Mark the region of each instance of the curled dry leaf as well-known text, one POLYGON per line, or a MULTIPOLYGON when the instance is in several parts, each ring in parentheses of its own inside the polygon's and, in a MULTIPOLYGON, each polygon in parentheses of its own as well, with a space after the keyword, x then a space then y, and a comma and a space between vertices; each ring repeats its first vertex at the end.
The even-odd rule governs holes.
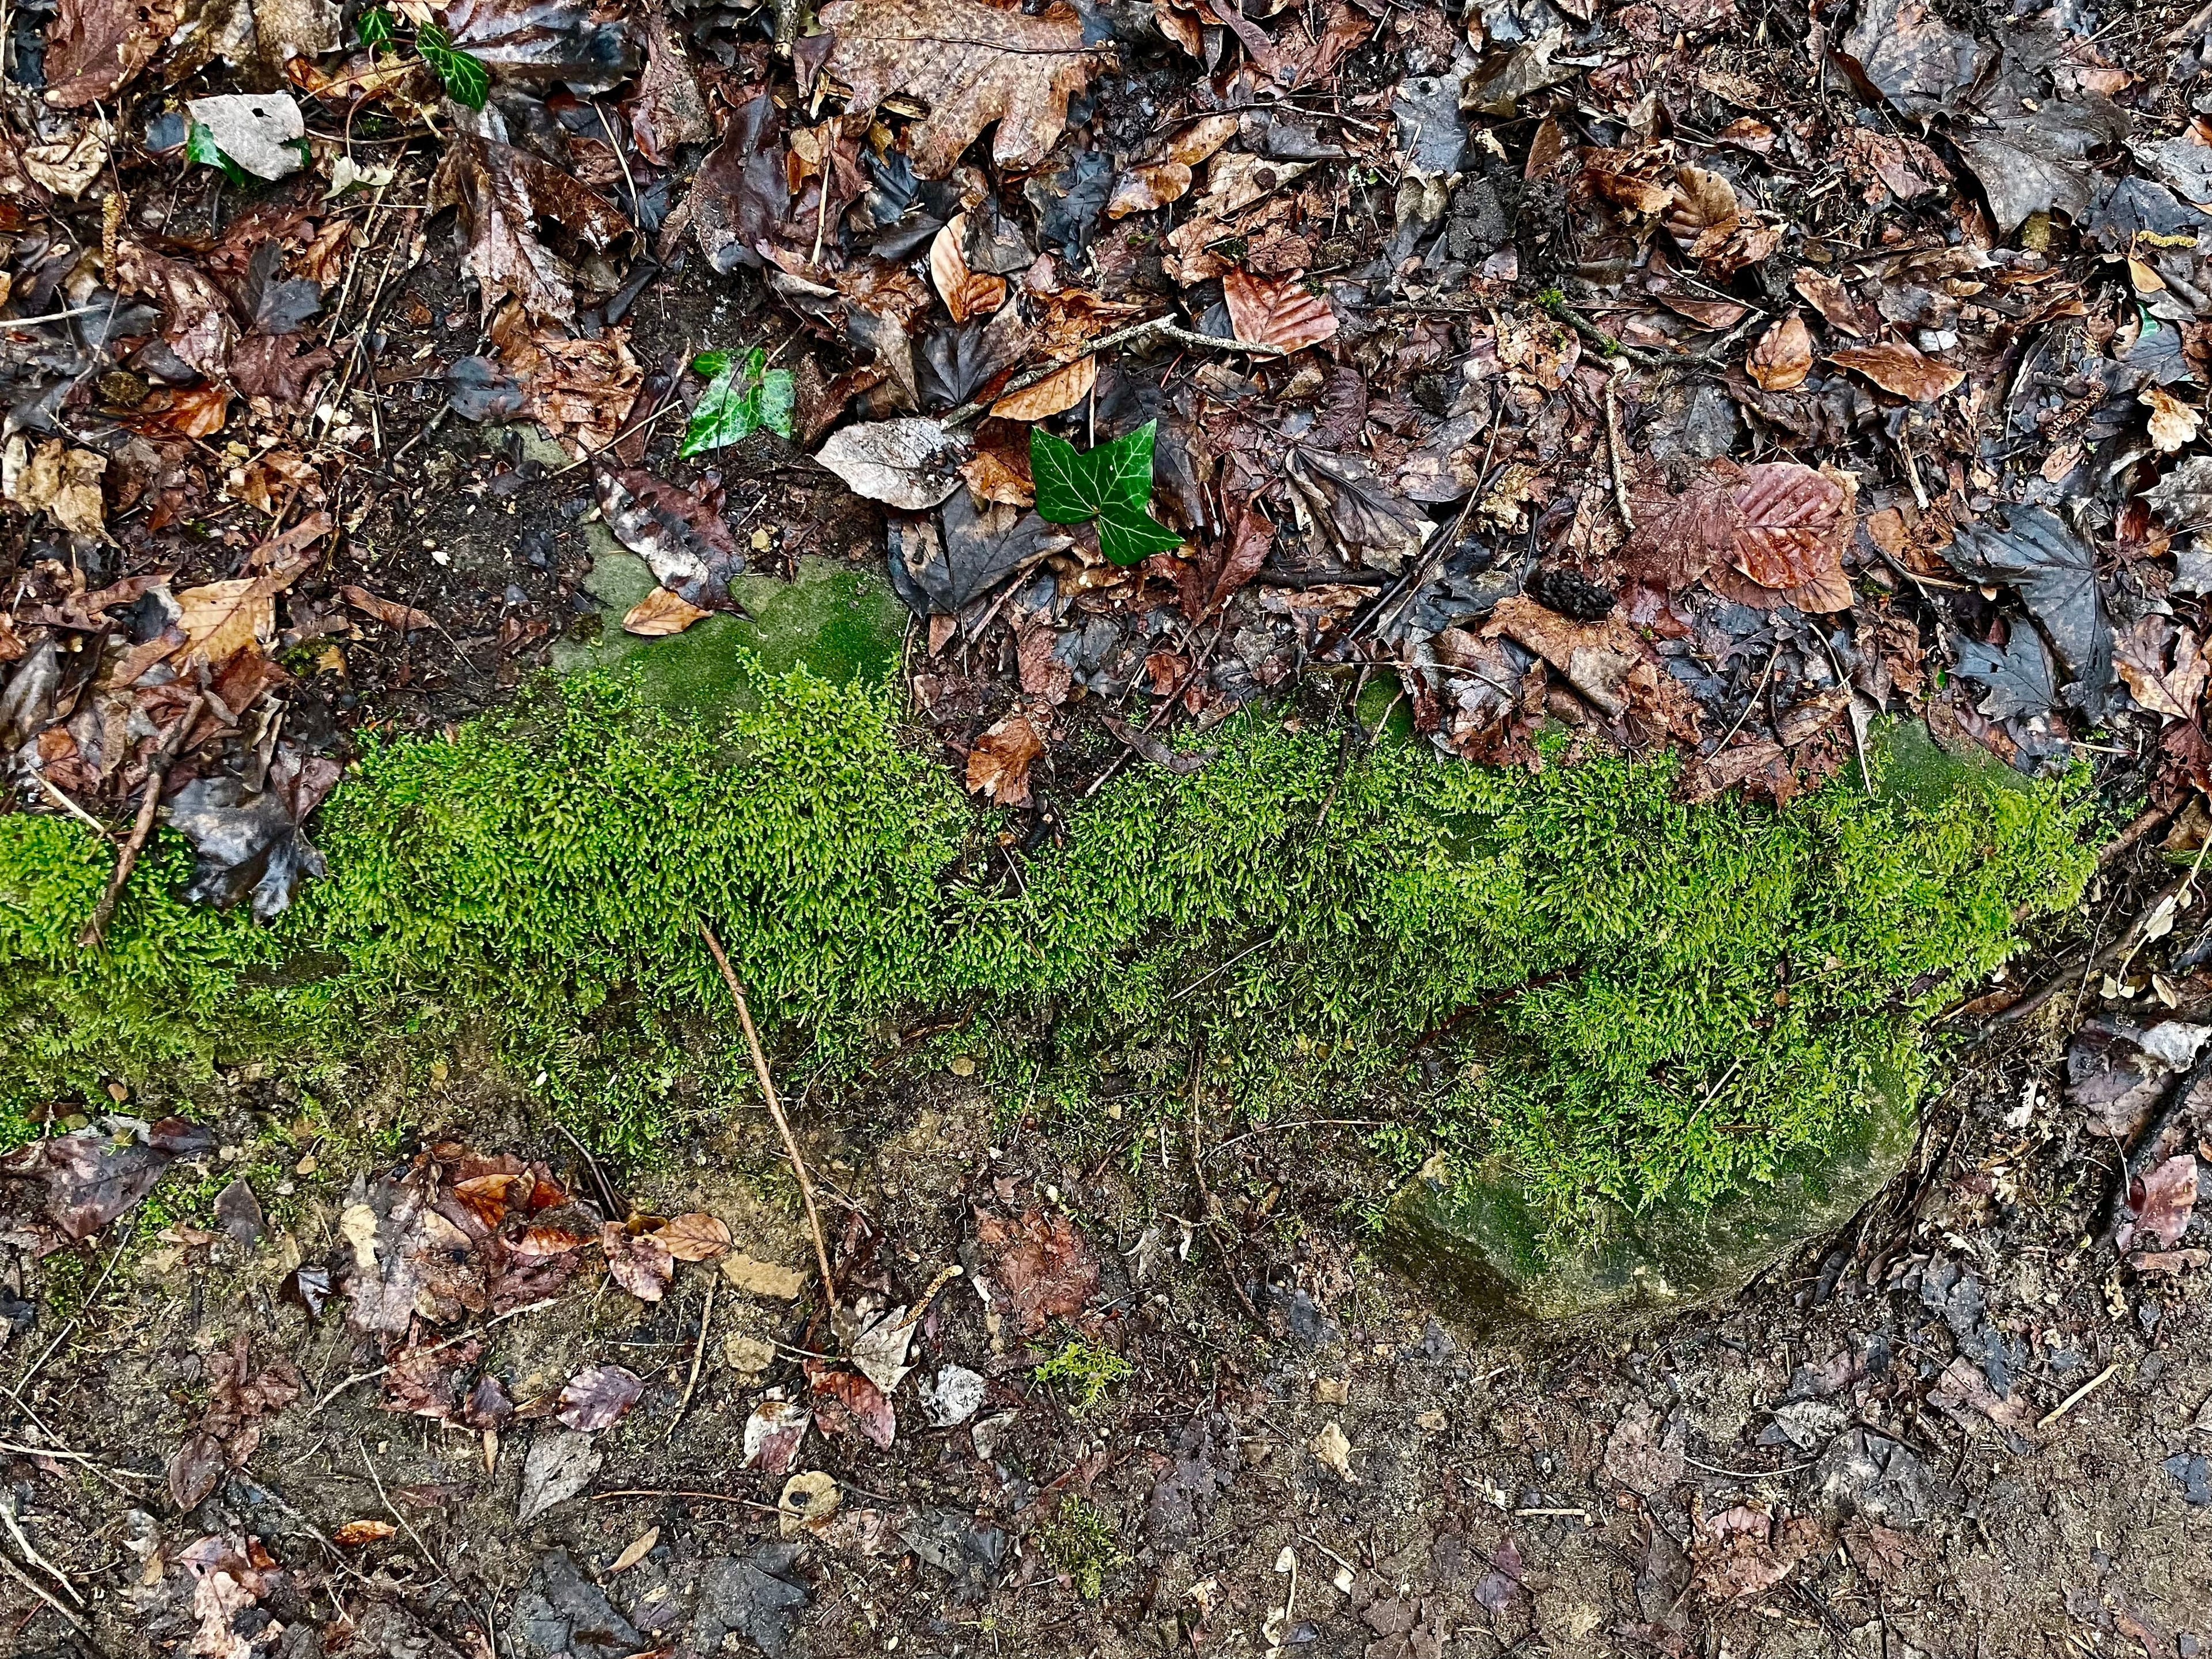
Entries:
POLYGON ((641 637, 655 638, 678 635, 714 612, 692 605, 667 587, 656 587, 625 613, 622 623, 624 631, 641 637))
POLYGON ((587 1368, 571 1377, 561 1392, 556 1416, 563 1425, 582 1432, 596 1432, 610 1427, 627 1413, 643 1393, 643 1380, 621 1365, 607 1364, 587 1368))
POLYGON ((977 739, 969 754, 966 771, 968 790, 1002 805, 1025 807, 1032 804, 1028 776, 1031 764, 1044 751, 1042 740, 1028 718, 1016 714, 996 722, 977 739))
POLYGON ((850 426, 833 434, 816 454, 816 461, 842 478, 856 494, 901 508, 919 512, 942 502, 960 483, 959 468, 967 457, 966 447, 934 419, 910 417, 850 426))
POLYGON ((350 605, 397 631, 403 633, 416 629, 435 626, 434 619, 422 611, 382 598, 356 584, 341 586, 340 593, 350 605))
POLYGON ((1663 224, 1691 258, 1703 259, 1719 252, 1742 222, 1734 189, 1722 174, 1687 165, 1680 168, 1665 210, 1663 224))
POLYGON ((105 534, 101 483, 108 459, 93 451, 67 447, 59 438, 40 441, 33 450, 23 434, 8 438, 3 468, 0 468, 0 496, 28 512, 45 510, 59 526, 76 534, 95 537, 105 534))
POLYGON ((2145 389, 2140 399, 2151 410, 2148 428, 2154 447, 2162 453, 2172 453, 2198 437, 2201 418, 2197 411, 2155 383, 2145 389))
POLYGON ((600 1242, 607 1260, 609 1273, 617 1285, 644 1302, 658 1302, 674 1277, 674 1255, 653 1234, 632 1235, 619 1223, 608 1222, 604 1226, 600 1242))
POLYGON ((1005 302, 1007 289, 1003 276, 973 270, 968 265, 963 250, 967 228, 967 215, 957 214, 938 231, 930 248, 929 263, 932 279, 955 325, 965 323, 972 317, 994 313, 1005 302))
POLYGON ((1817 310, 1830 325, 1855 337, 1864 337, 1866 324, 1850 295, 1839 280, 1808 266, 1800 266, 1793 274, 1793 285, 1796 292, 1817 310))
POLYGON ((1067 100, 1109 61, 1106 53, 1085 47, 1083 21, 1073 7, 1056 0, 1036 16, 974 0, 827 0, 818 16, 832 41, 823 70, 849 88, 848 109, 854 116, 896 96, 924 100, 930 111, 908 135, 908 153, 917 177, 942 179, 987 125, 999 123, 991 153, 1000 167, 1014 172, 1042 163, 1066 125, 1067 100))
POLYGON ((516 1254, 526 1257, 542 1258, 562 1255, 580 1249, 591 1242, 587 1237, 551 1225, 544 1224, 529 1226, 511 1246, 516 1254))
POLYGON ((1270 347, 1286 354, 1332 338, 1338 331, 1338 319, 1323 295, 1307 291, 1302 272, 1281 278, 1260 277, 1241 269, 1231 270, 1223 278, 1224 298, 1236 338, 1246 343, 1270 347))
POLYGON ((1105 209, 1108 218, 1117 219, 1155 210, 1179 199, 1188 191, 1194 177, 1192 166, 1176 160, 1135 167, 1122 174, 1116 181, 1105 209))
POLYGON ((1880 342, 1863 347, 1850 348, 1832 353, 1830 361, 1859 374, 1881 389, 1915 402, 1931 402, 1957 389, 1966 380, 1964 372, 1936 361, 1905 342, 1880 342))
POLYGON ((343 1547, 355 1548, 387 1540, 398 1535, 398 1528, 391 1522, 375 1519, 358 1519, 342 1524, 331 1533, 332 1541, 343 1547))
POLYGON ((1802 383, 1809 373, 1813 360, 1811 335, 1801 314, 1794 311, 1765 332, 1746 359, 1746 369, 1762 389, 1771 392, 1790 391, 1802 383))
POLYGON ((2116 636, 2114 655, 2115 667, 2136 702, 2148 711, 2173 720, 2192 720, 2208 680, 2208 665, 2203 647, 2190 628, 2175 628, 2166 617, 2149 613, 2116 636))
MULTIPOLYGON (((1097 378, 1097 358, 1088 356, 1066 366, 1027 387, 999 398, 989 411, 994 417, 1030 422, 1042 420, 1076 406, 1092 392, 1097 378)), ((1012 504, 1026 505, 1031 497, 1026 494, 1012 504)), ((1006 495, 986 495, 986 499, 1009 501, 1006 495)))

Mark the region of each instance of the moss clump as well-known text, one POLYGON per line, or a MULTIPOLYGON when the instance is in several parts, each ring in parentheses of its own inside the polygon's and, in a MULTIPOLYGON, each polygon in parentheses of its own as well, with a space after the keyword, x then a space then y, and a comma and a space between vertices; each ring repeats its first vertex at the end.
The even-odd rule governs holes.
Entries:
POLYGON ((1073 1339, 1032 1371, 1033 1379, 1056 1390, 1073 1414, 1080 1419, 1098 1407, 1110 1388, 1132 1375, 1133 1368, 1127 1359, 1104 1345, 1079 1338, 1073 1339))
POLYGON ((1117 1546, 1118 1528, 1113 1518, 1102 1507, 1079 1496, 1065 1496, 1032 1535, 1048 1559, 1064 1575, 1084 1601, 1097 1601, 1102 1597, 1107 1576, 1127 1564, 1129 1559, 1117 1546))
POLYGON ((2076 834, 2084 805, 2063 789, 1966 773, 1932 799, 1841 782, 1784 811, 1675 800, 1672 764, 1602 757, 1510 773, 1446 764, 1390 739, 1348 764, 1337 738, 1248 715, 1212 735, 1220 756, 1197 774, 1126 773, 1073 817, 1064 842, 1018 860, 934 763, 902 746, 888 692, 793 672, 758 677, 759 702, 712 734, 632 704, 617 684, 591 676, 455 735, 374 748, 334 793, 317 831, 332 872, 271 928, 180 903, 185 854, 167 833, 95 958, 73 943, 100 890, 106 849, 62 818, 0 817, 0 1091, 17 1103, 153 1074, 168 1082, 217 1056, 346 1049, 372 1033, 474 1013, 576 1132, 611 1152, 643 1152, 685 1099, 704 1109, 742 1087, 742 1060, 702 1033, 725 1025, 724 994, 695 930, 701 916, 718 928, 789 1070, 837 1076, 901 1060, 898 1020, 962 1017, 940 1037, 1034 1099, 1083 1116, 1095 1094, 1188 1097, 1194 1056, 1203 1097, 1255 1115, 1355 1090, 1395 1103, 1404 1124, 1385 1143, 1410 1163, 1433 1149, 1510 1162, 1545 1217, 1569 1219, 1591 1202, 1705 1201, 1817 1154, 1855 1120, 1872 1077, 1921 1083, 1920 1017, 2014 950, 2014 912, 2071 903, 2091 865, 2076 834))

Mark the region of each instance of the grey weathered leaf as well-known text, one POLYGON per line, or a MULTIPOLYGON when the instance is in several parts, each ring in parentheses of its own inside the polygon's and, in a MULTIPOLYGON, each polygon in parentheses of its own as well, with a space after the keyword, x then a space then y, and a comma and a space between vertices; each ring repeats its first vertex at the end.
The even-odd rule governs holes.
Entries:
POLYGON ((2212 456, 2197 455, 2185 459, 2144 493, 2144 500, 2162 524, 2176 535, 2212 527, 2212 456))
POLYGON ((2168 188, 2185 201, 2203 207, 2212 207, 2212 148, 2185 137, 2135 143, 2130 148, 2136 164, 2154 180, 2168 188))
POLYGON ((534 1439, 525 1462, 517 1519, 518 1524, 526 1524, 539 1515, 582 1492, 599 1469, 602 1462, 588 1434, 565 1428, 543 1431, 534 1439))
POLYGON ((1300 447, 1290 451, 1285 471, 1338 555, 1352 564, 1396 574, 1407 557, 1419 553, 1432 525, 1425 514, 1382 482, 1360 457, 1300 447))
POLYGON ((261 94, 227 94, 190 100, 185 106, 191 120, 207 129, 222 154, 246 172, 266 180, 278 180, 300 169, 304 161, 298 143, 305 135, 304 118, 295 98, 286 92, 261 94))
POLYGON ((2015 627, 2002 650, 1961 636, 1956 640, 1960 673, 1986 686, 1988 691, 1979 712, 1998 720, 2018 714, 2037 714, 2048 711, 2056 702, 2058 686, 2055 667, 2039 635, 2033 628, 2015 627))
POLYGON ((645 561, 659 583, 701 610, 742 610, 728 592, 728 583, 747 568, 744 556, 720 515, 692 494, 639 469, 607 469, 595 477, 596 494, 608 526, 623 545, 645 561))
POLYGON ((944 501, 961 483, 957 469, 967 455, 966 447, 934 419, 910 417, 850 426, 831 435, 814 458, 860 495, 896 507, 920 512, 944 501))
POLYGON ((2094 718, 2102 714, 2113 675, 2112 629, 2096 579, 2094 550, 2063 522, 2044 508, 2016 506, 1999 510, 2002 515, 1964 529, 1945 555, 1954 567, 1976 581, 2016 586, 2075 683, 2070 690, 2081 708, 2094 718))
POLYGON ((2078 100, 2050 100, 2030 110, 2003 111, 1987 124, 1957 128, 1953 136, 1957 147, 1984 187, 2000 231, 2008 234, 2035 212, 2056 210, 2077 222, 2086 216, 2098 179, 2087 157, 2090 150, 2123 137, 2130 128, 2127 113, 2106 99, 2089 94, 2078 100))
POLYGON ((1923 0, 1861 0, 1852 27, 1838 45, 1838 56, 1853 74, 1903 113, 1925 117, 1947 110, 1977 80, 1984 53, 1973 37, 1942 21, 1923 0))
POLYGON ((609 1364, 589 1367, 571 1377, 560 1393, 557 1419, 571 1429, 593 1433, 611 1426, 629 1412, 643 1392, 643 1381, 635 1374, 621 1365, 609 1364))

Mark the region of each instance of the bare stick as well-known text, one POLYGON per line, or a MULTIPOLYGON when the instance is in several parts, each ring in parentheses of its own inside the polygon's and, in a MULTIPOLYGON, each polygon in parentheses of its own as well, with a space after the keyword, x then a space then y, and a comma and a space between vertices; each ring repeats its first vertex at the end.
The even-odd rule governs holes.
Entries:
MULTIPOLYGON (((1079 361, 1151 334, 1163 334, 1179 343, 1195 349, 1249 353, 1255 356, 1275 356, 1284 355, 1279 348, 1194 332, 1177 325, 1170 315, 1164 314, 1109 333, 1070 353, 1013 377, 998 396, 1003 397, 1036 384, 1079 361)), ((979 400, 961 404, 943 418, 941 424, 950 428, 963 424, 983 412, 988 405, 979 400)))
MULTIPOLYGON (((0 1553, 0 1568, 42 1601, 84 1639, 89 1641, 89 1632, 83 1621, 9 1557, 0 1553)), ((104 1651, 95 1648, 94 1652, 104 1651)))
POLYGON ((1627 485, 1626 454, 1616 389, 1620 376, 1627 370, 1626 360, 1616 360, 1605 386, 1603 400, 1612 483, 1616 507, 1625 528, 1633 532, 1636 527, 1627 485))
POLYGON ((693 1355, 686 1384, 678 1408, 662 1437, 664 1443, 671 1438, 688 1410, 698 1382, 713 1314, 719 1273, 709 1273, 698 1340, 693 1355))
POLYGON ((86 950, 96 949, 154 826, 167 777, 204 701, 204 694, 196 692, 163 738, 150 764, 139 810, 130 835, 123 845, 107 888, 81 935, 80 947, 86 950))
POLYGON ((776 1091, 745 998, 715 934, 702 916, 697 924, 739 1012, 752 1063, 769 1110, 782 1139, 799 1184, 813 1240, 828 1313, 834 1318, 836 1304, 835 1281, 808 1171, 776 1091))
MULTIPOLYGON (((482 1334, 492 1326, 553 1305, 558 1298, 549 1297, 503 1312, 483 1322, 481 1327, 458 1334, 437 1343, 412 1351, 416 1354, 428 1355, 482 1334)), ((340 1395, 359 1384, 381 1378, 393 1369, 388 1364, 349 1376, 335 1385, 319 1399, 307 1414, 310 1420, 340 1395)))

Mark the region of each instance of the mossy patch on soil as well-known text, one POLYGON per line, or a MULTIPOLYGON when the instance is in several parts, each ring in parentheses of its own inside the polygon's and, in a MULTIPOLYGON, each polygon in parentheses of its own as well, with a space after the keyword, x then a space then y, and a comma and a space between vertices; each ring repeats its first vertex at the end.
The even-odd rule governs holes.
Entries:
POLYGON ((581 676, 470 728, 374 748, 349 774, 318 823, 331 870, 272 927, 181 902, 188 854, 165 831, 95 957, 73 942, 103 883, 108 849, 66 819, 0 818, 0 1086, 15 1107, 260 1054, 343 1052, 379 1033, 465 1017, 489 1024, 514 1070, 580 1135, 610 1152, 646 1153, 676 1117, 735 1098, 750 1088, 698 921, 718 930, 788 1073, 834 1084, 966 1054, 1010 1100, 1098 1122, 1105 1097, 1257 1116, 1364 1099, 1398 1121, 1380 1144, 1409 1170, 1433 1153, 1512 1170, 1547 1229, 1610 1205, 1701 1204, 1775 1179, 1850 1132, 1878 1075, 1917 1093, 1929 1063, 1918 1037, 1924 1012, 2015 949, 2014 915, 2072 903, 2090 868, 2078 795, 1966 770, 1931 796, 1841 781, 1783 811, 1676 799, 1672 763, 1596 757, 1510 773, 1446 763, 1391 738, 1351 757, 1337 737, 1250 712, 1211 734, 1218 757, 1186 777, 1152 767, 1125 773, 1071 816, 1063 837, 1024 854, 1006 844, 1002 815, 973 811, 941 766, 904 747, 887 688, 753 667, 754 702, 713 729, 667 715, 604 676, 581 676))

